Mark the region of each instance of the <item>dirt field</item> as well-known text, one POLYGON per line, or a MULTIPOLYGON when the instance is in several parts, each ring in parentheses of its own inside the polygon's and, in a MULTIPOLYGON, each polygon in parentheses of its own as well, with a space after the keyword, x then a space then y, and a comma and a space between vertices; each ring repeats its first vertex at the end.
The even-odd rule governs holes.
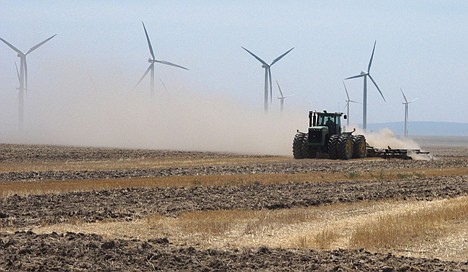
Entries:
POLYGON ((133 150, 38 146, 0 145, 0 270, 228 270, 305 270, 344 271, 352 270, 371 271, 468 271, 468 147, 429 147, 435 160, 387 160, 371 158, 363 160, 338 161, 324 160, 294 160, 288 157, 258 156, 196 152, 133 150), (399 230, 397 225, 413 225, 413 222, 427 222, 409 229, 399 230), (389 235, 389 241, 370 239, 389 235), (413 233, 409 237, 399 240, 406 233, 413 233))

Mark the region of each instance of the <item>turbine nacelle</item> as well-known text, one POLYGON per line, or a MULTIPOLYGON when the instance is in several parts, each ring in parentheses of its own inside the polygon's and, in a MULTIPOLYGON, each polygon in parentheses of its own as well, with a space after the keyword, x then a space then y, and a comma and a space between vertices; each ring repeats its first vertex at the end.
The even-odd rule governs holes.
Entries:
POLYGON ((400 89, 402 94, 405 101, 406 102, 403 102, 401 103, 406 105, 411 103, 419 99, 417 98, 410 101, 408 101, 405 94, 401 88, 400 89))
MULTIPOLYGON (((370 72, 375 51, 376 44, 375 40, 373 47, 371 56, 368 64, 367 71, 363 71, 358 75, 353 76, 346 78, 346 80, 351 79, 359 78, 363 78, 364 80, 363 93, 363 129, 366 130, 367 126, 367 78, 369 78, 372 83, 376 88, 380 94, 383 100, 386 101, 384 96, 377 84, 371 75, 370 72)), ((347 101, 347 103, 351 102, 352 101, 347 101)), ((348 95, 348 100, 350 100, 349 97, 348 95)), ((349 104, 348 107, 349 109, 349 104)))
POLYGON ((143 75, 135 86, 135 87, 138 86, 148 73, 150 73, 151 79, 151 93, 153 97, 154 95, 154 63, 159 63, 171 66, 177 67, 183 69, 188 70, 188 68, 169 62, 160 60, 156 60, 151 42, 145 26, 143 22, 142 23, 148 45, 148 48, 150 52, 151 57, 148 60, 149 66, 143 75))
POLYGON ((401 87, 400 89, 401 93, 404 99, 404 103, 403 101, 402 104, 405 105, 405 109, 404 128, 404 136, 407 137, 408 133, 408 110, 409 104, 417 100, 418 99, 414 99, 410 101, 409 102, 405 94, 402 89, 401 87))
POLYGON ((264 98, 264 109, 266 113, 268 110, 268 100, 270 100, 270 105, 272 102, 272 95, 273 97, 272 90, 272 85, 271 66, 273 65, 295 48, 292 48, 287 51, 272 61, 269 65, 262 59, 244 47, 240 47, 243 49, 260 62, 265 70, 265 78, 264 93, 265 91, 264 98), (269 95, 268 93, 269 90, 269 95))
POLYGON ((23 130, 24 114, 24 96, 28 89, 28 71, 27 67, 26 56, 37 49, 48 41, 56 36, 56 34, 39 43, 32 47, 25 53, 20 50, 4 39, 0 38, 0 40, 17 53, 17 55, 20 59, 20 68, 19 72, 15 62, 16 70, 20 86, 18 89, 19 93, 18 120, 18 124, 19 130, 23 130))

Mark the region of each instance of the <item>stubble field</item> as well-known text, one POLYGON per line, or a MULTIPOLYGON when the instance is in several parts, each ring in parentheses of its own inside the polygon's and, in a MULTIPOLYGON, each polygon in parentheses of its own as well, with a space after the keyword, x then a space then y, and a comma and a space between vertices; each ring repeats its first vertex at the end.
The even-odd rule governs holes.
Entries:
POLYGON ((468 271, 468 147, 429 147, 435 160, 386 160, 375 158, 345 161, 317 160, 294 160, 289 157, 192 152, 12 145, 0 145, 0 270, 86 270, 244 270, 305 270, 344 271, 350 270, 379 271, 468 271))

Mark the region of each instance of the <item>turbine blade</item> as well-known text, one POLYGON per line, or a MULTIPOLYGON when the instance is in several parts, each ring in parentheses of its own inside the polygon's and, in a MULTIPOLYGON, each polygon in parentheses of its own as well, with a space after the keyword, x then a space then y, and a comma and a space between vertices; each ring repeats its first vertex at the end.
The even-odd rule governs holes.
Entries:
POLYGON ((295 48, 294 47, 292 48, 281 55, 274 60, 273 61, 270 65, 271 66, 282 58, 286 55, 291 51, 295 48))
POLYGON ((22 58, 24 65, 24 87, 26 91, 28 88, 28 71, 27 67, 26 56, 22 57, 22 58))
POLYGON ((360 102, 352 100, 348 100, 348 102, 355 103, 360 103, 360 102))
POLYGON ((269 81, 270 91, 270 104, 272 104, 272 79, 271 70, 269 66, 268 68, 269 81))
POLYGON ((159 76, 158 78, 163 86, 166 92, 168 93, 168 89, 167 89, 165 84, 161 78, 159 76))
POLYGON ((349 94, 347 90, 347 88, 345 84, 344 79, 342 82, 347 96, 348 102, 350 99, 349 94))
POLYGON ((27 53, 24 55, 26 55, 32 52, 48 41, 55 37, 58 34, 56 34, 52 36, 43 41, 29 49, 27 53))
POLYGON ((150 71, 154 65, 154 63, 150 64, 149 66, 143 75, 135 86, 136 88, 140 83, 150 71))
POLYGON ((383 95, 383 94, 375 81, 369 73, 368 75, 369 77, 377 89, 381 95, 384 101, 386 102, 386 100, 383 95))
POLYGON ((17 64, 15 61, 15 65, 17 76, 19 81, 21 81, 20 75, 17 65, 17 64))
POLYGON ((370 60, 368 66, 367 72, 370 73, 370 71, 374 55, 376 43, 376 40, 374 43, 373 49, 370 60))
POLYGON ((24 55, 24 53, 22 52, 14 46, 5 40, 1 38, 0 39, 2 41, 8 46, 16 52, 21 55, 24 55))
POLYGON ((402 94, 406 103, 408 103, 408 101, 402 89, 400 88, 402 94))
POLYGON ((152 57, 154 61, 155 57, 152 46, 150 40, 150 39, 145 26, 143 21, 142 23, 146 37, 147 41, 151 56, 152 56, 152 57))
POLYGON ((411 103, 414 102, 418 100, 418 98, 416 98, 412 100, 407 103, 411 103))
POLYGON ((165 61, 158 60, 154 60, 154 62, 155 62, 163 64, 172 66, 187 70, 189 70, 188 68, 172 63, 165 61))
POLYGON ((368 74, 361 74, 353 76, 346 78, 345 79, 345 80, 357 78, 366 76, 368 74))
POLYGON ((242 48, 250 54, 264 65, 267 66, 269 66, 267 63, 253 53, 247 49, 243 47, 242 48))
POLYGON ((278 82, 279 81, 276 81, 280 94, 283 99, 284 97, 284 96, 282 92, 281 88, 278 82))

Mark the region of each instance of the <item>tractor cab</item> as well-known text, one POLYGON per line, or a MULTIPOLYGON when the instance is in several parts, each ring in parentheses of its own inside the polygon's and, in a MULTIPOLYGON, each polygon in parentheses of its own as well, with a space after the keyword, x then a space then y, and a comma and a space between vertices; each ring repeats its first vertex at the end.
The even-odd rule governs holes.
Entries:
MULTIPOLYGON (((309 127, 317 127, 321 126, 322 127, 326 126, 328 129, 329 134, 341 134, 341 119, 342 113, 327 113, 326 111, 322 112, 309 111, 309 127)), ((346 115, 344 115, 344 119, 346 119, 346 115)))
MULTIPOLYGON (((327 111, 321 112, 313 111, 309 111, 309 120, 308 139, 309 145, 322 146, 326 151, 328 141, 331 135, 341 135, 341 119, 342 113, 328 113, 327 111)), ((343 117, 346 118, 346 115, 343 117)))

